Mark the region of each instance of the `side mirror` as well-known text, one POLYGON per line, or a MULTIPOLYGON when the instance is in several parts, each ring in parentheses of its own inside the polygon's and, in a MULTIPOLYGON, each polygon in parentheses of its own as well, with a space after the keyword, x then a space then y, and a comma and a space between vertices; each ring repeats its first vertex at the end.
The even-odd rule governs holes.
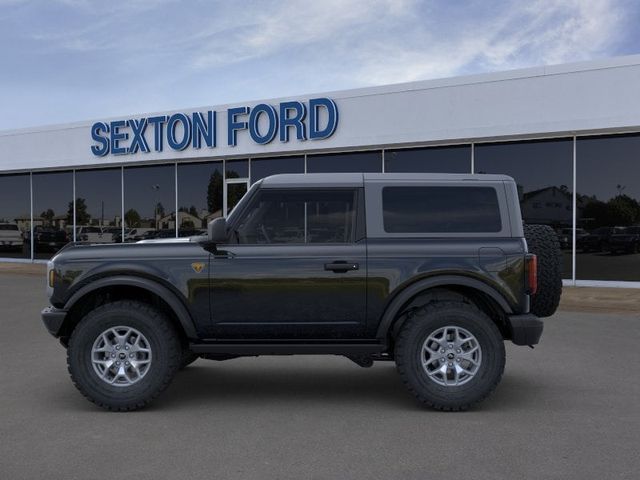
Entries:
POLYGON ((227 239, 227 225, 225 217, 220 217, 215 219, 208 224, 208 238, 210 242, 217 243, 224 243, 227 239))

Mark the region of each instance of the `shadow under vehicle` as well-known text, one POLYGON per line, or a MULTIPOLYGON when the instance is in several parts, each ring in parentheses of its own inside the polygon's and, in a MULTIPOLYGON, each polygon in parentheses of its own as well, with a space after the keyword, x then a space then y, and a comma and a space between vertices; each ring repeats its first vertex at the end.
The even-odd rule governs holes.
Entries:
POLYGON ((600 227, 585 235, 581 235, 576 238, 576 247, 583 252, 601 252, 608 251, 610 240, 613 235, 624 233, 624 227, 600 227))
POLYGON ((612 235, 609 241, 609 249, 611 253, 640 253, 640 226, 632 226, 630 227, 626 227, 623 232, 612 235))

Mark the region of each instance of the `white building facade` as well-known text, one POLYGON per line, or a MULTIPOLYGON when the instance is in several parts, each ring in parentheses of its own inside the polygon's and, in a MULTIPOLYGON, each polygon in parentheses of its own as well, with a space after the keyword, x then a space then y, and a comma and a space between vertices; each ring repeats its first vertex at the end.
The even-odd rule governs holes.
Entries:
POLYGON ((605 60, 479 75, 148 114, 20 130, 0 132, 0 259, 31 262, 48 258, 68 241, 122 242, 145 238, 193 235, 204 228, 211 219, 227 213, 255 180, 277 173, 348 172, 400 172, 503 173, 513 176, 518 184, 525 222, 551 224, 563 244, 565 281, 570 284, 640 287, 640 235, 634 237, 640 222, 640 55, 605 60), (610 253, 610 236, 627 235, 628 252, 610 253), (2 231, 13 231, 17 227, 23 244, 2 244, 2 231))

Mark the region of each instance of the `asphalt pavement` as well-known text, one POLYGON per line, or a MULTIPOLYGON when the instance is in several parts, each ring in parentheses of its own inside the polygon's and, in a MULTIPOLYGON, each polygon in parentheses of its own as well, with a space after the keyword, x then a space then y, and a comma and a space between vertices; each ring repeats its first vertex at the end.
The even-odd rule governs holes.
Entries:
POLYGON ((66 370, 65 351, 45 330, 38 313, 46 303, 43 277, 5 274, 0 275, 0 300, 4 308, 0 316, 0 479, 261 479, 424 479, 455 478, 494 479, 637 479, 640 471, 640 312, 622 315, 562 312, 547 320, 541 344, 533 350, 508 344, 506 373, 496 393, 473 412, 444 413, 420 409, 402 385, 392 363, 380 363, 366 370, 343 358, 330 356, 262 357, 218 362, 199 360, 178 375, 168 390, 145 411, 121 414, 105 412, 85 400, 71 384, 66 370))

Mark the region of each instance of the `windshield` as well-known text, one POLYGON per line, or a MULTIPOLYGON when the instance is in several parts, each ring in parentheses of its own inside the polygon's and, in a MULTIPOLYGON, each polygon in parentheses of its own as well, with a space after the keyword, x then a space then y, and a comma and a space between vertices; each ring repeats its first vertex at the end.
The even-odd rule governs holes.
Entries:
POLYGON ((233 223, 236 217, 238 212, 242 211, 247 202, 249 198, 251 198, 257 189, 258 189, 262 182, 262 180, 260 180, 253 184, 247 192, 236 205, 229 214, 227 220, 227 224, 233 223))

